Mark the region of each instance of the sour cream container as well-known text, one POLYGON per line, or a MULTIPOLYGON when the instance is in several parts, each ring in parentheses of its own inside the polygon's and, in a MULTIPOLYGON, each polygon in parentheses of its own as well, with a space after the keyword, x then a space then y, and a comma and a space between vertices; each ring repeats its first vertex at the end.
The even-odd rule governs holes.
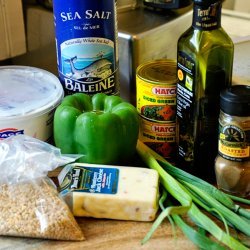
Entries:
POLYGON ((25 134, 44 141, 51 142, 53 135, 53 118, 55 109, 59 104, 64 96, 63 89, 59 80, 55 75, 45 70, 39 68, 23 66, 1 66, 0 71, 0 140, 7 138, 14 135, 25 134))

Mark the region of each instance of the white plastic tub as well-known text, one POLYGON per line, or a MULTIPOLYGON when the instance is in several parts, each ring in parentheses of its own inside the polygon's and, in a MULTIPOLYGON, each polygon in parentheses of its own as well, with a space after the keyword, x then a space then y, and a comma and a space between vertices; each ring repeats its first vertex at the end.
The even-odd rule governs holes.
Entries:
POLYGON ((63 89, 59 80, 56 76, 49 72, 38 68, 22 66, 4 66, 0 68, 0 140, 13 135, 24 134, 37 138, 43 141, 51 141, 53 134, 53 118, 55 109, 61 101, 64 95, 63 89))

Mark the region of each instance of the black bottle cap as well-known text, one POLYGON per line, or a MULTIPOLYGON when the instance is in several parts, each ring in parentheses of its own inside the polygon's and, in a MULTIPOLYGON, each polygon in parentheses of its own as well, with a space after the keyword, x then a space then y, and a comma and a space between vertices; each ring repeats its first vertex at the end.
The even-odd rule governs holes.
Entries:
POLYGON ((193 0, 194 4, 195 4, 201 5, 208 6, 217 2, 222 2, 222 0, 193 0))
POLYGON ((220 107, 223 112, 229 115, 236 116, 241 116, 245 117, 250 116, 250 85, 235 85, 231 87, 223 90, 222 89, 220 96, 220 107))

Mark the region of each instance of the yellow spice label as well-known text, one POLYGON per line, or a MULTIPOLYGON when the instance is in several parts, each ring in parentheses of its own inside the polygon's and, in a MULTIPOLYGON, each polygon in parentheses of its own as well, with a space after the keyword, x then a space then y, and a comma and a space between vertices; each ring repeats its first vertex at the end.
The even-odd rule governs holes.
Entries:
POLYGON ((219 141, 219 152, 227 156, 237 158, 248 158, 250 155, 250 147, 248 146, 245 148, 236 148, 228 147, 223 144, 219 141))
POLYGON ((250 144, 248 140, 250 134, 250 130, 246 129, 238 124, 232 124, 227 124, 223 126, 220 123, 219 130, 220 130, 219 137, 218 152, 219 150, 220 155, 227 159, 234 161, 242 161, 249 160, 250 158, 250 144))

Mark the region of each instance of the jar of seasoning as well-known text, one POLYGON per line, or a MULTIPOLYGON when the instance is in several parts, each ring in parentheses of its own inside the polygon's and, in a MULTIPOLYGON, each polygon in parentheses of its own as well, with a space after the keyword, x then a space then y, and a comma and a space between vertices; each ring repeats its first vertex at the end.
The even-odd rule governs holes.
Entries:
POLYGON ((220 108, 219 127, 218 150, 218 155, 215 161, 215 171, 218 188, 228 193, 241 197, 246 197, 250 195, 250 86, 242 85, 235 85, 222 91, 220 95, 220 108))

